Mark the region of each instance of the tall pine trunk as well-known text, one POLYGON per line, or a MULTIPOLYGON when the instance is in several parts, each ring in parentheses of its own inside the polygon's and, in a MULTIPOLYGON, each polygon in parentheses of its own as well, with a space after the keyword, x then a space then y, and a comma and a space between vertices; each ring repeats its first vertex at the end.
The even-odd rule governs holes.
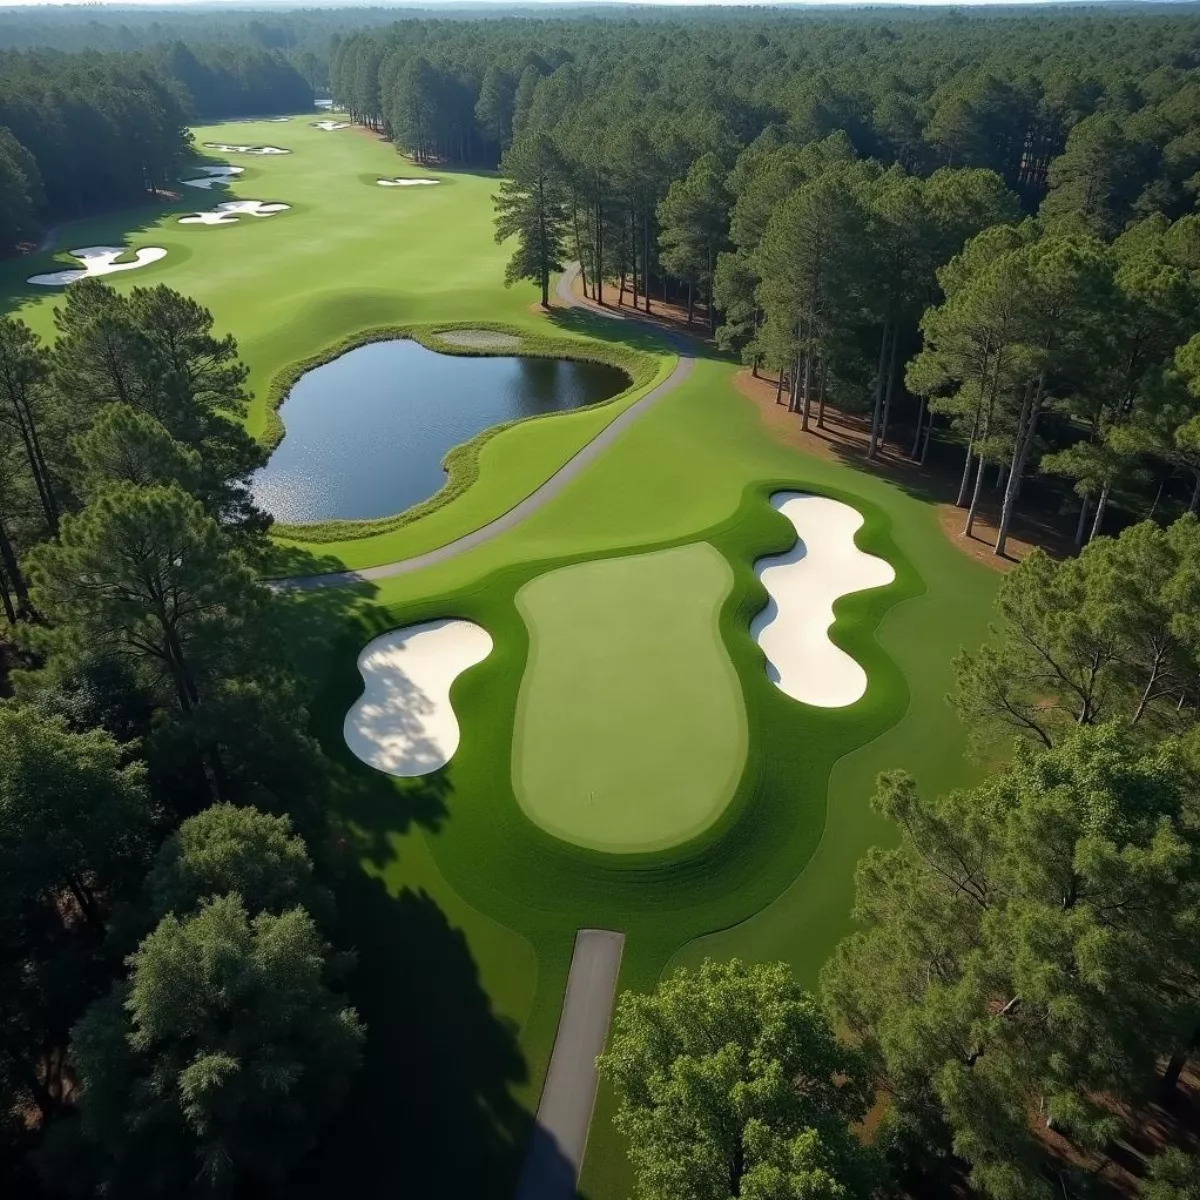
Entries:
POLYGON ((1019 419, 1013 455, 1002 505, 1001 515, 994 552, 998 557, 1003 555, 1029 455, 1036 433, 1044 391, 1045 377, 1044 372, 1039 378, 1035 392, 1031 395, 1027 392, 1019 419))
POLYGON ((4 522, 0 518, 0 564, 16 599, 16 618, 23 619, 33 616, 33 610, 29 600, 28 588, 14 548, 10 539, 4 522))
POLYGON ((979 499, 982 489, 985 467, 985 462, 982 453, 979 453, 974 485, 964 528, 964 537, 968 538, 972 536, 974 523, 977 515, 979 499))
POLYGON ((1090 500, 1086 495, 1081 498, 1081 507, 1074 540, 1074 544, 1077 549, 1081 548, 1083 544, 1090 510, 1090 500))
POLYGON ((885 320, 880 344, 880 348, 869 442, 867 458, 872 460, 877 453, 882 416, 884 385, 884 375, 887 358, 888 339, 891 328, 890 321, 885 320))
POLYGON ((1111 488, 1111 482, 1106 478, 1097 501, 1096 510, 1088 540, 1092 542, 1100 533, 1108 504, 1111 488))
POLYGON ((881 441, 886 441, 889 426, 895 377, 898 339, 897 331, 893 330, 883 411, 880 435, 881 441))
POLYGON ((926 416, 927 399, 923 394, 919 400, 919 406, 914 439, 909 457, 915 461, 919 458, 922 436, 922 431, 926 416))
POLYGON ((804 365, 803 390, 802 431, 808 431, 809 427, 813 369, 812 354, 810 350, 805 354, 804 365))

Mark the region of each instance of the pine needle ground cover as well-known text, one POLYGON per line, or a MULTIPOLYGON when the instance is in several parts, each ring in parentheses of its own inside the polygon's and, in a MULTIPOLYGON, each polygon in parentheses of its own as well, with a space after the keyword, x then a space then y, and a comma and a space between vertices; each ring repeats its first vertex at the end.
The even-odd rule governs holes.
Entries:
MULTIPOLYGON (((996 579, 945 541, 927 498, 846 466, 810 458, 774 442, 751 405, 733 391, 731 365, 712 359, 638 420, 567 488, 516 528, 456 559, 413 575, 292 596, 287 630, 312 679, 314 728, 333 761, 334 805, 347 867, 338 890, 340 918, 359 958, 349 986, 371 1034, 364 1067, 343 1119, 303 1172, 304 1192, 322 1196, 373 1191, 394 1173, 397 1130, 425 1152, 403 1160, 404 1187, 418 1195, 511 1197, 554 1035, 575 929, 586 924, 627 932, 621 986, 649 987, 668 964, 710 953, 789 961, 808 985, 849 922, 854 865, 865 848, 890 836, 866 805, 877 772, 902 766, 930 791, 967 781, 962 735, 944 703, 954 653, 983 639, 996 579), (714 628, 739 684, 745 716, 745 768, 722 811, 691 840, 642 854, 610 854, 555 838, 528 819, 513 788, 513 736, 530 635, 517 601, 521 589, 565 567, 707 543, 730 571, 714 628), (855 506, 866 517, 856 544, 896 567, 894 584, 838 601, 832 639, 864 665, 871 683, 862 701, 843 710, 811 710, 788 699, 770 683, 748 625, 766 598, 751 569, 755 558, 789 548, 794 531, 766 500, 775 489, 815 490, 855 506), (446 769, 419 780, 397 781, 364 768, 341 741, 342 718, 361 690, 356 654, 375 633, 435 617, 461 617, 481 623, 496 641, 492 655, 457 680, 451 697, 462 726, 461 748, 446 769)), ((238 340, 252 374, 251 430, 267 435, 273 383, 302 363, 385 328, 501 327, 529 339, 567 339, 622 355, 651 355, 654 366, 634 390, 666 375, 673 359, 651 333, 582 313, 531 314, 532 288, 501 286, 506 249, 492 242, 491 177, 447 173, 439 187, 384 189, 373 181, 397 173, 394 150, 354 129, 324 133, 299 116, 290 122, 207 127, 199 140, 283 144, 290 156, 225 156, 246 169, 226 197, 285 201, 291 211, 226 227, 180 226, 176 217, 215 202, 203 189, 169 207, 97 218, 62 230, 57 246, 162 244, 165 260, 115 278, 118 288, 161 282, 197 297, 238 340)), ((600 409, 513 426, 481 448, 477 476, 450 505, 376 537, 290 547, 296 574, 385 561, 447 542, 527 494, 614 415, 600 409)), ((597 1200, 616 1200, 628 1190, 621 1151, 608 1120, 612 1097, 600 1094, 581 1191, 597 1200)), ((55 297, 23 283, 26 275, 55 268, 53 255, 5 263, 0 274, 6 305, 49 336, 55 297)), ((596 692, 597 722, 623 698, 596 692)), ((654 804, 653 772, 638 798, 654 804)))

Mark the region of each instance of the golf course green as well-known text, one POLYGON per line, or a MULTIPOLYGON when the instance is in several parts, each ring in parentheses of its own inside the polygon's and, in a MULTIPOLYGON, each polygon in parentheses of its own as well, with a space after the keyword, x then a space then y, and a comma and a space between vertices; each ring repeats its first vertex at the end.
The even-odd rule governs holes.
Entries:
MULTIPOLYGON (((867 806, 878 772, 906 768, 928 792, 960 785, 972 778, 963 733, 945 705, 955 653, 984 639, 997 577, 946 541, 931 501, 917 489, 782 445, 732 385, 735 364, 698 342, 692 374, 641 413, 564 488, 513 527, 444 561, 392 577, 285 594, 285 634, 310 682, 313 727, 331 761, 335 814, 349 866, 338 894, 339 919, 357 952, 352 998, 371 1032, 362 1072, 345 1115, 303 1175, 303 1195, 372 1193, 396 1172, 395 1129, 427 1152, 404 1162, 404 1188, 414 1194, 510 1198, 554 1038, 575 931, 583 926, 625 932, 620 986, 650 988, 666 966, 712 954, 788 961, 807 986, 851 922, 854 864, 893 833, 867 806), (840 709, 799 705, 771 683, 749 625, 768 600, 753 562, 793 547, 796 530, 768 501, 781 489, 828 495, 863 514, 854 545, 895 568, 894 582, 838 599, 829 637, 867 672, 863 699, 840 709), (345 745, 342 722, 364 690, 356 659, 367 642, 391 629, 447 618, 475 622, 491 635, 493 651, 452 683, 450 697, 462 738, 446 767, 418 778, 397 779, 366 767, 345 745)), ((388 563, 443 546, 509 511, 674 369, 677 355, 654 329, 578 310, 535 311, 535 289, 502 284, 509 248, 493 241, 492 175, 422 171, 363 129, 317 130, 304 114, 287 121, 205 126, 196 142, 285 146, 290 155, 210 155, 204 162, 245 166, 232 185, 58 229, 52 250, 0 266, 4 305, 49 338, 59 291, 25 284, 26 276, 71 266, 66 249, 98 245, 166 248, 164 259, 113 277, 116 289, 164 282, 211 308, 219 331, 233 333, 250 371, 249 430, 273 438, 272 411, 299 373, 349 345, 408 331, 436 350, 479 352, 439 341, 438 331, 491 329, 520 339, 520 352, 598 359, 626 369, 632 387, 609 402, 481 434, 436 504, 367 528, 291 529, 279 541, 279 574, 304 575, 388 563), (287 203, 288 212, 223 225, 179 225, 178 217, 236 199, 287 203), (436 176, 441 186, 380 188, 378 178, 436 176)), ((601 1088, 580 1191, 591 1200, 628 1195, 627 1166, 601 1088)))
POLYGON ((719 610, 734 581, 729 565, 710 545, 700 542, 652 553, 593 560, 545 574, 522 587, 515 600, 530 632, 530 649, 517 707, 514 740, 514 785, 524 811, 540 826, 565 840, 598 849, 625 852, 657 850, 688 840, 710 825, 732 797, 745 760, 746 728, 738 681, 719 637, 719 610))

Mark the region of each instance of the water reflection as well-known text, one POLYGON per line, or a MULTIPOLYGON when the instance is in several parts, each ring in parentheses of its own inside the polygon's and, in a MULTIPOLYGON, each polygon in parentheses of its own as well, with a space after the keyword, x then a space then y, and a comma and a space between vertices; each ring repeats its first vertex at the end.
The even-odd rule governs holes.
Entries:
POLYGON ((434 494, 445 480, 440 463, 448 450, 485 428, 509 420, 579 407, 613 396, 628 384, 624 373, 605 365, 520 357, 463 357, 437 354, 412 341, 396 340, 363 346, 302 376, 280 409, 287 434, 253 483, 256 501, 280 521, 295 523, 332 519, 376 518, 398 512, 434 494))

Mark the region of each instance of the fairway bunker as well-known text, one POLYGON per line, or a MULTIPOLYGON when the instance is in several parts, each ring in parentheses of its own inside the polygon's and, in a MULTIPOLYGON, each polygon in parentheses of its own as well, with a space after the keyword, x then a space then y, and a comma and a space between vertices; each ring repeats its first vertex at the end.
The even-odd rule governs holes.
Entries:
POLYGON ((312 123, 313 127, 320 130, 332 132, 350 127, 350 123, 330 120, 320 120, 312 123))
POLYGON ((236 224, 239 216, 268 217, 288 210, 291 206, 280 203, 270 203, 257 200, 241 200, 221 203, 210 210, 198 212, 179 218, 179 224, 227 225, 236 224))
POLYGON ((802 703, 825 708, 843 707, 857 702, 866 693, 868 678, 860 663, 830 640, 835 603, 841 596, 890 584, 895 578, 894 568, 882 559, 859 550, 853 538, 865 518, 848 504, 827 497, 785 490, 771 495, 770 504, 790 521, 798 537, 790 551, 758 559, 754 571, 769 594, 768 605, 751 621, 750 634, 766 655, 768 677, 782 692, 802 703))
POLYGON ((240 153, 258 155, 283 155, 290 154, 291 150, 271 145, 247 145, 220 143, 204 143, 204 148, 226 153, 240 153))
POLYGON ((359 759, 376 769, 398 777, 419 777, 443 767, 455 753, 460 739, 459 725, 450 701, 450 688, 458 676, 487 657, 493 646, 492 638, 481 626, 461 619, 442 619, 401 628, 375 638, 359 653, 358 668, 364 682, 364 692, 347 713, 343 728, 346 744, 359 759))
POLYGON ((205 174, 201 177, 181 181, 184 185, 209 190, 213 187, 226 185, 235 177, 243 173, 245 168, 239 166, 224 165, 220 166, 203 166, 199 168, 205 174))
POLYGON ((137 250, 132 261, 123 263, 116 261, 130 252, 124 247, 93 246, 72 250, 67 252, 83 264, 81 268, 67 269, 28 277, 27 283, 43 286, 64 286, 84 278, 104 275, 137 269, 160 260, 167 255, 166 249, 159 247, 144 247, 137 250))
POLYGON ((377 178, 377 185, 385 187, 401 187, 435 185, 441 182, 441 180, 425 178, 393 177, 395 178, 377 178))

